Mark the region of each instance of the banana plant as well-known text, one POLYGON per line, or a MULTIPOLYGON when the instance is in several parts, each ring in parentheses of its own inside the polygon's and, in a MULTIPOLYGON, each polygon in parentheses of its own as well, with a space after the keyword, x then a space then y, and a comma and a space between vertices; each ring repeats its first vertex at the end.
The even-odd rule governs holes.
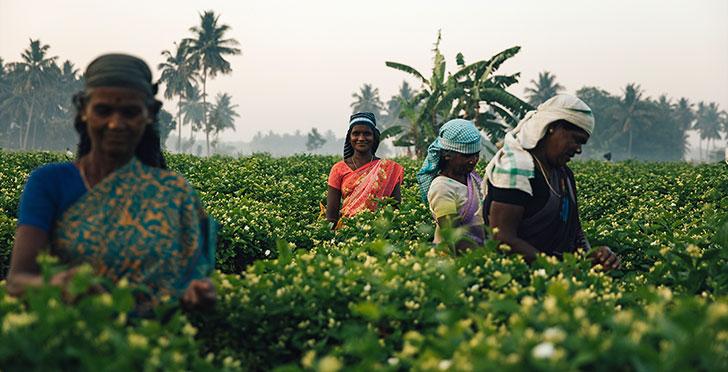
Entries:
POLYGON ((458 65, 462 67, 453 76, 464 93, 453 108, 452 113, 472 121, 481 129, 485 131, 493 142, 501 139, 509 128, 515 126, 523 115, 534 108, 505 89, 517 83, 521 73, 509 75, 494 75, 504 62, 516 55, 520 50, 519 45, 499 52, 488 60, 480 61, 466 65, 462 54, 457 56, 458 65))
POLYGON ((439 31, 433 50, 433 71, 429 79, 413 67, 402 63, 387 61, 386 66, 402 71, 411 75, 421 82, 420 92, 410 101, 402 103, 403 109, 399 115, 411 124, 401 130, 400 135, 394 142, 395 146, 415 146, 415 152, 418 157, 424 156, 428 145, 437 135, 440 126, 448 120, 459 117, 471 120, 481 129, 487 133, 493 143, 501 138, 510 126, 514 126, 523 115, 533 107, 505 90, 518 81, 519 73, 511 75, 494 75, 495 71, 507 60, 517 54, 520 49, 518 46, 504 50, 488 60, 483 60, 467 65, 461 52, 456 57, 456 65, 460 68, 453 74, 447 73, 445 57, 440 51, 441 34, 439 31))

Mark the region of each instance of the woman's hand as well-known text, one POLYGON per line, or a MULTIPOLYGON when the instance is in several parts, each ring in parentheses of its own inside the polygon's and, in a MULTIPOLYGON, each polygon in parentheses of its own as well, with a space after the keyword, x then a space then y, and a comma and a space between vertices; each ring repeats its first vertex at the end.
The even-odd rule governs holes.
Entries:
POLYGON ((599 264, 603 266, 605 270, 612 270, 620 268, 620 258, 606 246, 601 246, 596 248, 596 249, 592 255, 592 257, 594 264, 599 264))
POLYGON ((59 287, 65 290, 65 289, 71 281, 77 272, 80 267, 74 267, 57 273, 51 277, 50 282, 51 285, 59 287))
POLYGON ((192 310, 207 309, 212 307, 216 301, 216 290, 209 278, 207 278, 200 280, 192 280, 185 292, 181 300, 183 307, 188 310, 192 310))
POLYGON ((49 282, 52 285, 61 288, 63 300, 67 303, 73 303, 81 296, 105 293, 107 291, 99 284, 91 284, 84 293, 72 294, 68 289, 70 284, 74 278, 82 268, 82 266, 78 266, 59 272, 52 276, 49 282))

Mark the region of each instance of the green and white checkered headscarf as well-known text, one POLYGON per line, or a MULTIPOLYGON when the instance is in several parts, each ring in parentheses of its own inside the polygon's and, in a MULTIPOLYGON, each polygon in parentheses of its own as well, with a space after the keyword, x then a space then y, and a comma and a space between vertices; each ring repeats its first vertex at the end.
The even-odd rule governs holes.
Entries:
POLYGON ((427 156, 420 171, 416 174, 420 188, 422 200, 427 204, 427 194, 432 182, 439 172, 440 150, 449 150, 464 154, 472 154, 481 151, 481 134, 471 121, 460 119, 453 119, 444 124, 439 131, 438 138, 433 141, 428 148, 427 156))
MULTIPOLYGON (((535 177, 535 167, 532 156, 527 150, 534 148, 541 139, 545 136, 548 125, 559 120, 564 120, 582 129, 591 135, 595 125, 595 121, 589 106, 577 97, 565 94, 561 94, 553 97, 538 106, 536 110, 528 112, 515 128, 506 133, 504 140, 504 145, 494 156, 486 167, 486 178, 494 186, 500 188, 517 189, 533 195, 529 179, 535 177)), ((483 194, 487 194, 487 182, 483 182, 483 194)))

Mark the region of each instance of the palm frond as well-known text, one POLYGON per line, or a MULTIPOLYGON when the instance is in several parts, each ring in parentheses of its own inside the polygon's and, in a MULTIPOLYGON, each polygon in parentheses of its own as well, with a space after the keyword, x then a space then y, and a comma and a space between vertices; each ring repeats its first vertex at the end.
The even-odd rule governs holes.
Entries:
POLYGON ((423 84, 428 85, 428 80, 424 78, 424 76, 414 68, 407 65, 395 62, 388 61, 384 63, 387 66, 410 74, 421 80, 423 84))

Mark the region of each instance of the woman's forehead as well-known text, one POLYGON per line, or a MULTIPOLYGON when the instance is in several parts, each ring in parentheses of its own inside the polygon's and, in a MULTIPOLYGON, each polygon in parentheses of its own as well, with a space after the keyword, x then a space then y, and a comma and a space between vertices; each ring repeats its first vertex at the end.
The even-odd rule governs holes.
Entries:
POLYGON ((590 138, 589 134, 585 131, 581 129, 576 129, 578 130, 571 130, 572 137, 576 140, 586 141, 590 138))
POLYGON ((144 102, 145 94, 134 89, 118 87, 98 87, 89 91, 90 100, 93 102, 117 103, 128 102, 144 102))
POLYGON ((373 131, 368 125, 362 124, 357 124, 353 126, 351 131, 354 132, 372 132, 373 134, 373 131))

